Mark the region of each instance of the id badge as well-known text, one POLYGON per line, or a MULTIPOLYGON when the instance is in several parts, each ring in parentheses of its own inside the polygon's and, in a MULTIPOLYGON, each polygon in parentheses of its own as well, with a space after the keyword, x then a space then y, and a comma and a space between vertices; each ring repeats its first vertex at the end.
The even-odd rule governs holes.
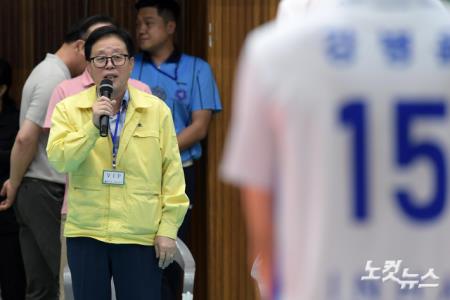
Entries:
POLYGON ((125 179, 125 173, 121 171, 109 170, 104 170, 103 173, 103 178, 102 180, 103 184, 114 185, 124 185, 125 179))

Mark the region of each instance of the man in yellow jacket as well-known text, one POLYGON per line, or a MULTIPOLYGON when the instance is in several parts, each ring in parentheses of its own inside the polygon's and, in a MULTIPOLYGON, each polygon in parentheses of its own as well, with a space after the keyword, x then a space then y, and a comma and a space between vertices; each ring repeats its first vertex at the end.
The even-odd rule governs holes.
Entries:
POLYGON ((96 85, 59 103, 54 111, 47 149, 49 161, 57 171, 69 173, 69 211, 65 228, 69 266, 71 271, 75 299, 111 299, 110 281, 113 276, 118 299, 160 299, 161 270, 171 263, 176 249, 175 239, 187 209, 189 201, 185 193, 185 185, 182 166, 170 110, 161 100, 127 85, 134 61, 132 38, 120 28, 104 27, 93 32, 85 43, 85 56, 90 63, 88 67, 96 85), (99 95, 99 84, 105 78, 111 80, 113 84, 111 99, 99 95), (109 116, 109 137, 101 137, 99 133, 99 120, 102 115, 109 116))

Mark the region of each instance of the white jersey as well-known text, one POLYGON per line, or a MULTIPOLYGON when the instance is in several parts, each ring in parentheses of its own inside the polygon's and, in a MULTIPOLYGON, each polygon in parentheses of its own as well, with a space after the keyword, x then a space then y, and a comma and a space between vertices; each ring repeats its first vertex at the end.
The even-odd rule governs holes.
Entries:
POLYGON ((314 0, 281 0, 278 6, 276 20, 277 18, 277 22, 284 22, 288 19, 293 18, 305 17, 303 16, 309 11, 312 4, 314 0))
POLYGON ((239 185, 259 186, 274 193, 275 246, 278 299, 297 300, 388 300, 392 299, 437 300, 450 299, 450 191, 448 187, 450 158, 450 18, 437 2, 424 0, 356 0, 341 2, 340 8, 329 12, 324 11, 295 26, 266 26, 253 33, 246 43, 239 71, 230 138, 227 144, 222 172, 227 179, 239 185))

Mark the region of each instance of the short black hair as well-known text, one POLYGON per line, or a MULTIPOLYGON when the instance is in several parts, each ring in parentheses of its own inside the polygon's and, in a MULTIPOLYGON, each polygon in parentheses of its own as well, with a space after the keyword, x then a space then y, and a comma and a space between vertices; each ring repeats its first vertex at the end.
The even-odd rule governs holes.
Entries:
POLYGON ((173 21, 178 22, 180 14, 180 7, 178 3, 174 0, 138 0, 135 5, 135 8, 138 10, 145 7, 154 7, 158 10, 158 15, 162 17, 166 21, 173 21))
POLYGON ((99 40, 105 37, 110 36, 115 36, 124 42, 127 48, 128 56, 130 57, 134 57, 134 46, 133 41, 129 33, 125 30, 119 27, 109 26, 104 26, 106 27, 101 27, 93 31, 89 36, 85 44, 85 49, 84 47, 86 61, 90 61, 92 48, 95 43, 99 40))
POLYGON ((117 26, 116 22, 110 17, 106 15, 95 15, 80 20, 76 23, 72 25, 68 32, 64 35, 64 43, 71 43, 81 39, 85 41, 88 37, 87 35, 90 27, 96 24, 101 23, 108 23, 113 26, 117 26))

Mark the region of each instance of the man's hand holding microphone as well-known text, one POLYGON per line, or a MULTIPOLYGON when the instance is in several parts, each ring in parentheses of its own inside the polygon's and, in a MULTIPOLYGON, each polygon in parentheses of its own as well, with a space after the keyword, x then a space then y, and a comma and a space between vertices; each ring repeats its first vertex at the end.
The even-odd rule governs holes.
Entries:
POLYGON ((109 117, 114 114, 114 107, 117 101, 110 99, 113 91, 113 86, 112 81, 108 79, 105 79, 101 81, 99 89, 100 96, 95 103, 92 108, 93 112, 93 122, 96 127, 99 128, 101 137, 104 137, 108 135, 109 121, 109 117))

